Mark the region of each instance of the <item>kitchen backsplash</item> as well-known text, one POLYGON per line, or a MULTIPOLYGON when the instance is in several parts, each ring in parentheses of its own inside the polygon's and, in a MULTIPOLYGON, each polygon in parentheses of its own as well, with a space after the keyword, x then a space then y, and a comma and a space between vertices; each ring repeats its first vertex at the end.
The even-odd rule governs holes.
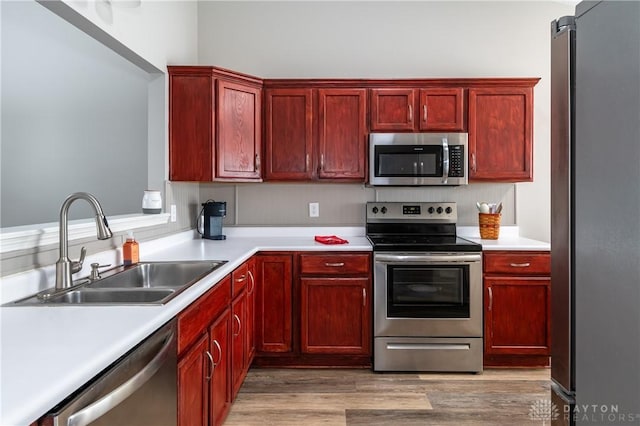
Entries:
POLYGON ((227 202, 227 215, 223 222, 227 226, 287 226, 334 225, 343 226, 364 225, 364 206, 367 201, 440 201, 456 202, 458 206, 458 224, 463 225, 477 225, 478 217, 475 201, 503 202, 502 225, 515 225, 515 184, 474 184, 457 187, 430 187, 408 188, 397 187, 373 188, 358 184, 279 183, 239 184, 210 184, 200 184, 200 203, 209 199, 227 202), (309 202, 319 202, 319 218, 309 218, 309 202))

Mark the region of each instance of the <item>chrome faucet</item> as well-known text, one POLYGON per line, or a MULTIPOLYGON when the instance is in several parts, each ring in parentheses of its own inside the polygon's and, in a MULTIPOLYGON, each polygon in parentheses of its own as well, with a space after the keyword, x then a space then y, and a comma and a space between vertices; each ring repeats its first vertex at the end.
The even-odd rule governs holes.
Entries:
POLYGON ((75 200, 82 199, 88 201, 93 208, 96 214, 95 218, 97 230, 97 238, 103 240, 111 238, 112 234, 101 206, 97 199, 91 193, 82 192, 78 192, 70 195, 66 198, 61 207, 60 213, 59 232, 59 244, 60 256, 56 264, 56 278, 55 291, 67 289, 73 285, 72 274, 81 271, 86 251, 85 247, 82 247, 79 261, 71 261, 68 256, 68 212, 71 205, 75 200))

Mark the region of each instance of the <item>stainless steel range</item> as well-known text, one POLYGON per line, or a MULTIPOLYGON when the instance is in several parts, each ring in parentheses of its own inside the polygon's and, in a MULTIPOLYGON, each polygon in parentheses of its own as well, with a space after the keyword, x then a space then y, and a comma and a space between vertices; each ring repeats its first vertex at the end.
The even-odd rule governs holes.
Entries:
POLYGON ((455 203, 397 202, 368 202, 366 220, 367 237, 373 245, 374 253, 374 371, 430 371, 481 372, 483 360, 482 245, 456 236, 457 207, 455 203))

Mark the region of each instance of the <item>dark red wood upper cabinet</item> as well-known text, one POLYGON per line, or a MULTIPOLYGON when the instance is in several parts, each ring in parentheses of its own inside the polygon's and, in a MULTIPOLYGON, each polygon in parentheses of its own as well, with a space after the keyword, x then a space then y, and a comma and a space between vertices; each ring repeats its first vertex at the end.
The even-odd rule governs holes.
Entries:
POLYGON ((264 173, 266 180, 311 180, 313 176, 313 90, 302 88, 273 88, 265 91, 265 150, 264 173))
POLYGON ((261 179, 261 142, 262 134, 261 79, 210 66, 168 66, 169 75, 169 178, 174 181, 249 181, 261 179))
POLYGON ((169 84, 169 116, 169 178, 173 181, 211 181, 213 177, 213 167, 214 161, 213 140, 215 120, 212 108, 215 97, 213 79, 211 73, 204 70, 198 72, 184 73, 170 73, 169 84))
POLYGON ((218 80, 217 89, 217 109, 218 127, 216 151, 217 155, 217 162, 216 175, 220 178, 240 178, 259 179, 261 175, 261 106, 261 90, 254 87, 222 80, 218 80))
POLYGON ((433 87, 420 89, 408 88, 382 88, 370 90, 370 130, 380 132, 407 131, 465 131, 465 115, 464 88, 433 87))
POLYGON ((414 90, 405 88, 386 88, 382 89, 371 89, 370 94, 370 127, 371 131, 410 131, 414 129, 415 101, 414 90))
POLYGON ((366 115, 366 89, 318 89, 319 121, 318 150, 319 156, 318 177, 322 179, 349 179, 357 181, 364 181, 366 174, 366 140, 367 136, 366 115))
POLYGON ((442 131, 461 132, 465 130, 464 113, 464 90, 461 88, 431 88, 427 89, 420 89, 419 94, 419 109, 417 112, 419 125, 418 126, 420 131, 442 131))
POLYGON ((492 87, 490 88, 473 88, 469 90, 469 179, 476 181, 501 181, 512 182, 533 180, 533 151, 532 147, 533 131, 533 87, 492 87))

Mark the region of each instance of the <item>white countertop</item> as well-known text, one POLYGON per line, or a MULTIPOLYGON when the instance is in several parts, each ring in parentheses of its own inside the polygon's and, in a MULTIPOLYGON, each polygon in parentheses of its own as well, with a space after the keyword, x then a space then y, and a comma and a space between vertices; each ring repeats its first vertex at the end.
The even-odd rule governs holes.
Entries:
POLYGON ((480 239, 479 228, 476 226, 458 226, 457 231, 459 236, 483 245, 483 251, 505 250, 516 251, 550 251, 550 243, 540 241, 519 236, 519 228, 516 226, 501 226, 498 240, 480 239))
MULTIPOLYGON (((226 275, 258 251, 372 251, 362 227, 324 228, 294 228, 244 227, 240 228, 226 228, 227 240, 221 241, 204 240, 188 232, 140 244, 140 258, 144 261, 185 260, 228 260, 226 264, 186 290, 164 306, 112 306, 0 307, 0 425, 7 426, 27 425, 36 420, 114 361, 179 313, 226 275), (348 245, 324 245, 313 241, 313 235, 337 235, 348 240, 348 245)), ((52 282, 52 266, 3 278, 1 285, 3 302, 32 294, 52 282)), ((549 244, 518 237, 504 226, 499 240, 482 240, 474 237, 472 227, 460 227, 459 235, 483 244, 484 250, 549 250, 549 244)), ((111 262, 118 256, 112 252, 100 256, 88 257, 85 264, 95 261, 111 262)))
MULTIPOLYGON (((338 235, 350 241, 347 245, 324 245, 313 241, 313 232, 307 237, 299 228, 286 229, 286 236, 272 236, 252 237, 227 231, 228 239, 224 241, 194 239, 192 232, 140 244, 141 260, 147 261, 178 260, 228 260, 226 264, 186 290, 164 306, 113 306, 0 307, 0 426, 29 425, 173 317, 257 251, 371 251, 371 247, 364 235, 352 235, 349 229, 322 230, 321 235, 338 235)), ((41 275, 36 271, 14 278, 19 282, 31 274, 41 275)), ((11 285, 12 277, 4 277, 1 286, 11 285)), ((272 229, 272 235, 276 235, 277 229, 272 229)))

